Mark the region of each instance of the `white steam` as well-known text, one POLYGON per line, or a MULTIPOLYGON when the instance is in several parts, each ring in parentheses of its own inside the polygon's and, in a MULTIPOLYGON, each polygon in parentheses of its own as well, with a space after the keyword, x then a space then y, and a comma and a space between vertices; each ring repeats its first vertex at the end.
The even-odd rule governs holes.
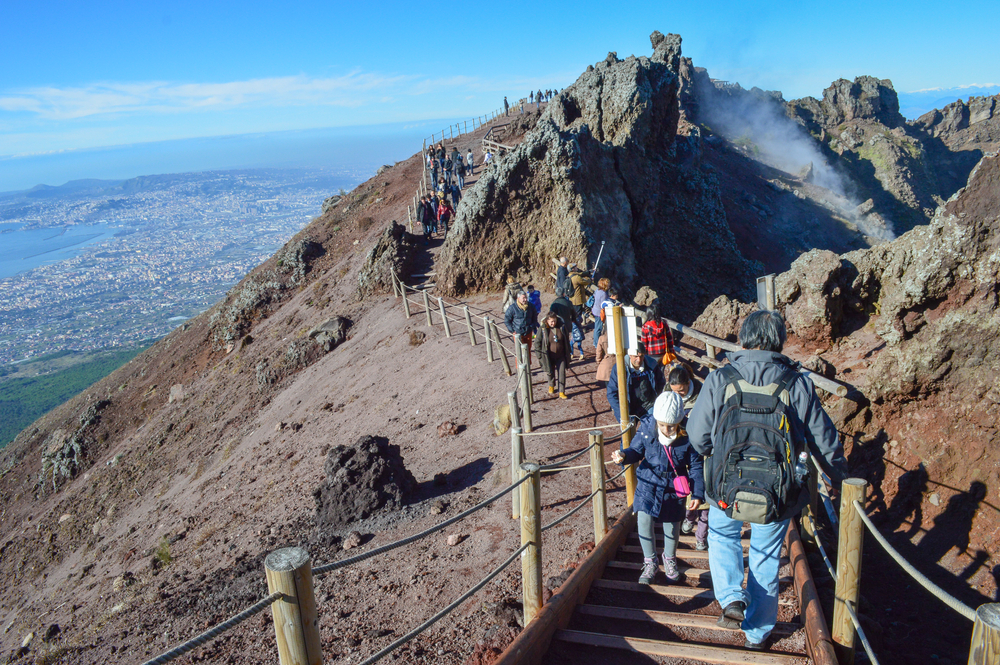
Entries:
POLYGON ((832 166, 821 151, 815 139, 800 125, 786 115, 780 97, 756 88, 748 92, 736 84, 727 84, 719 87, 711 86, 709 90, 699 90, 699 117, 708 127, 757 160, 828 191, 821 204, 857 226, 862 233, 875 238, 890 240, 895 236, 890 222, 877 214, 869 214, 871 206, 862 206, 851 180, 832 166))

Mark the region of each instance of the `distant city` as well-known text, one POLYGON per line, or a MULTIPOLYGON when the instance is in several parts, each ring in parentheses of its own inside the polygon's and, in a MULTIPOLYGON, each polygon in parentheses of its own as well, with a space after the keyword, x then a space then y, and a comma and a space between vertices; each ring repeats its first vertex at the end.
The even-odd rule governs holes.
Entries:
POLYGON ((68 257, 0 279, 0 366, 63 350, 81 351, 134 346, 154 340, 214 304, 251 269, 265 260, 321 211, 321 201, 342 189, 349 190, 371 175, 370 168, 340 171, 259 169, 141 177, 121 182, 80 181, 60 187, 41 187, 0 196, 0 240, 6 256, 23 249, 25 259, 38 250, 29 248, 28 235, 40 229, 67 229, 83 238, 99 238, 66 249, 55 240, 62 234, 47 236, 45 254, 68 257), (92 226, 94 234, 82 232, 92 226))

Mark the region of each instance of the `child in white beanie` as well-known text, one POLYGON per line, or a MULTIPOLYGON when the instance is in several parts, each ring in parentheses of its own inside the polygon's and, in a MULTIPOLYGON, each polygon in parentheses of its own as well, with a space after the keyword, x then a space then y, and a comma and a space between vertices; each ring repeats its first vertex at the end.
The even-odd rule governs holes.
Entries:
POLYGON ((644 557, 644 565, 639 580, 639 584, 651 584, 658 570, 653 529, 654 519, 662 522, 664 534, 663 564, 666 578, 672 582, 681 580, 676 558, 681 522, 684 518, 686 508, 697 508, 704 499, 703 461, 700 455, 691 447, 686 434, 680 425, 684 417, 683 397, 673 392, 667 391, 658 396, 654 402, 653 413, 642 418, 629 448, 617 450, 612 455, 612 460, 621 465, 639 463, 633 509, 637 514, 638 530, 644 557))

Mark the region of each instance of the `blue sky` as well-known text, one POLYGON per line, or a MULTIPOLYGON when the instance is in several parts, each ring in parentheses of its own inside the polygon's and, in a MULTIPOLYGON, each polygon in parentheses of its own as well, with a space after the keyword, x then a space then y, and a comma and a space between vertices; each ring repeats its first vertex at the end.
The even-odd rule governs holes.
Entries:
POLYGON ((0 12, 0 157, 24 156, 95 147, 210 136, 477 116, 497 107, 505 94, 518 97, 531 89, 567 86, 589 65, 614 50, 621 56, 650 53, 648 34, 655 29, 682 34, 684 53, 715 77, 782 91, 786 99, 819 94, 833 79, 868 74, 892 79, 898 92, 1000 82, 1000 62, 994 47, 1000 3, 957 0, 947 4, 868 2, 814 2, 596 3, 473 3, 379 2, 296 2, 77 2, 2 0, 0 12))

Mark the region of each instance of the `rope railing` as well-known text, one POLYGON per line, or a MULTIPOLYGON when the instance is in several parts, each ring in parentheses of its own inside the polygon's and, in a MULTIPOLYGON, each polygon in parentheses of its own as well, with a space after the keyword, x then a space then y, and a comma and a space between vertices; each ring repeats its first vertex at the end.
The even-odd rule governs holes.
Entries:
POLYGON ((363 661, 360 665, 371 665, 410 641, 419 635, 471 597, 491 581, 527 550, 531 543, 524 543, 505 561, 482 580, 468 590, 467 592, 419 626, 369 658, 363 661))
POLYGON ((575 507, 564 515, 557 519, 547 525, 541 527, 541 531, 543 532, 558 525, 572 516, 581 509, 590 503, 590 501, 602 491, 600 488, 592 492, 588 497, 575 507))
POLYGON ((971 621, 975 621, 976 611, 963 603, 934 583, 905 559, 888 541, 879 531, 867 514, 859 501, 854 501, 853 506, 869 531, 876 540, 895 562, 899 565, 916 581, 928 591, 952 609, 971 621))
POLYGON ((439 531, 484 508, 508 494, 528 480, 529 476, 525 476, 518 481, 513 483, 508 487, 473 507, 441 523, 419 533, 379 547, 369 552, 363 553, 347 559, 326 564, 313 569, 313 576, 317 577, 387 552, 419 540, 439 531))
POLYGON ((250 607, 212 628, 153 659, 147 661, 142 665, 163 665, 187 653, 259 613, 281 598, 283 594, 277 592, 272 594, 250 607))
POLYGON ((584 455, 590 453, 588 452, 599 444, 595 443, 586 447, 572 456, 559 462, 546 465, 541 465, 540 468, 543 471, 554 469, 559 467, 562 465, 575 460, 584 455))

